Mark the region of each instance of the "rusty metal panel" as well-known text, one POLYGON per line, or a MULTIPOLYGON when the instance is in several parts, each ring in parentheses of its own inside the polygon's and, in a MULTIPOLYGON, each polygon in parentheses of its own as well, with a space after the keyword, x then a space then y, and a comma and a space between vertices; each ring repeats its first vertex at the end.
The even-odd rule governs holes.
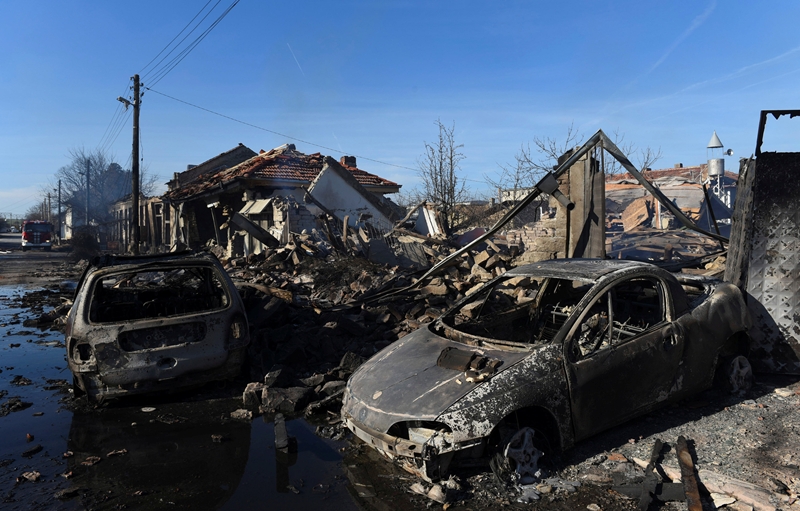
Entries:
POLYGON ((750 360, 758 371, 788 373, 800 373, 800 250, 800 152, 762 152, 761 147, 767 119, 770 114, 776 118, 782 115, 797 116, 800 110, 761 111, 756 147, 755 158, 741 164, 728 263, 726 268, 725 279, 743 289, 754 323, 750 330, 751 344, 750 360))
POLYGON ((752 224, 749 243, 749 256, 746 291, 758 304, 747 303, 754 312, 758 332, 754 332, 755 349, 752 357, 762 370, 785 372, 800 372, 800 314, 797 309, 800 304, 800 153, 767 153, 760 154, 756 161, 753 192, 752 224))
POLYGON ((753 221, 753 186, 755 171, 755 161, 752 157, 747 160, 740 160, 739 176, 737 183, 737 190, 735 202, 731 217, 732 221, 731 232, 724 280, 733 284, 741 289, 745 288, 749 266, 750 244, 753 221))

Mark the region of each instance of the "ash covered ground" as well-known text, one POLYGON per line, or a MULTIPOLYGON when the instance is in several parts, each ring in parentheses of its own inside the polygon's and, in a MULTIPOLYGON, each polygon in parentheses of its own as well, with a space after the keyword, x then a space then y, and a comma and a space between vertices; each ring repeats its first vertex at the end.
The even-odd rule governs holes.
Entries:
MULTIPOLYGON (((694 457, 704 509, 800 509, 796 501, 800 486, 800 442, 796 433, 800 408, 800 387, 797 377, 758 375, 755 387, 737 396, 713 389, 603 433, 547 460, 548 476, 536 486, 536 495, 500 485, 488 467, 460 473, 447 492, 445 505, 415 492, 421 482, 380 457, 342 429, 336 409, 342 383, 358 363, 436 316, 484 278, 480 271, 492 272, 475 261, 475 253, 413 294, 404 293, 377 306, 352 301, 404 287, 413 281, 416 275, 370 264, 359 258, 332 260, 309 258, 296 265, 286 264, 284 258, 266 254, 257 258, 228 261, 228 268, 248 306, 254 333, 248 364, 239 380, 222 390, 203 388, 176 398, 167 398, 168 409, 184 410, 212 400, 222 416, 237 408, 251 408, 257 422, 269 423, 276 412, 299 417, 307 413, 317 435, 338 443, 340 461, 334 463, 342 478, 319 482, 320 486, 342 484, 359 505, 369 509, 493 509, 498 507, 528 509, 637 509, 637 503, 612 488, 641 481, 656 437, 666 443, 657 463, 665 483, 679 471, 675 450, 677 436, 687 437, 694 457), (275 396, 288 388, 305 388, 302 398, 265 399, 263 389, 250 395, 256 402, 245 403, 247 384, 261 383, 277 368, 275 396)), ((7 298, 5 306, 26 311, 18 314, 19 325, 27 318, 37 328, 58 329, 62 299, 72 295, 68 286, 58 286, 65 279, 76 279, 82 264, 48 256, 32 282, 45 288, 7 298)), ((2 477, 11 480, 11 499, 26 493, 19 489, 43 483, 25 480, 23 473, 34 466, 19 454, 3 459, 2 477)), ((90 422, 94 416, 100 424, 114 410, 96 409, 72 400, 66 386, 61 382, 52 389, 62 409, 77 413, 90 422)), ((36 508, 92 508, 107 505, 96 490, 90 499, 37 500, 36 508)), ((3 281, 16 282, 31 275, 30 259, 4 260, 3 281)), ((9 392, 0 401, 6 412, 0 422, 32 410, 15 405, 9 392)), ((685 502, 655 502, 650 509, 685 509, 685 502)), ((307 494, 314 490, 291 479, 287 485, 307 494)), ((18 371, 3 369, 0 378, 10 383, 18 371)), ((19 375, 39 384, 42 374, 19 375)), ((342 500, 316 502, 322 508, 342 500)), ((56 481, 58 475, 52 469, 45 477, 56 481)), ((256 484, 253 478, 243 478, 239 484, 256 484)), ((498 256, 493 264, 511 265, 498 256)), ((47 452, 51 459, 60 457, 61 452, 47 452)), ((290 490, 285 496, 289 503, 296 494, 290 490)), ((17 497, 17 509, 27 508, 17 497)), ((123 501, 112 500, 108 508, 123 501)))

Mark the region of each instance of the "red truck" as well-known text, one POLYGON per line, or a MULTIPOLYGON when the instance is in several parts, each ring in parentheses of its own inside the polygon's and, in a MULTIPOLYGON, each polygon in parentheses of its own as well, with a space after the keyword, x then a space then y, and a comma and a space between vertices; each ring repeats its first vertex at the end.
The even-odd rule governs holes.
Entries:
POLYGON ((49 222, 38 220, 28 220, 23 222, 21 230, 22 234, 21 240, 22 250, 26 251, 30 248, 42 248, 47 251, 51 250, 54 230, 53 225, 49 222))

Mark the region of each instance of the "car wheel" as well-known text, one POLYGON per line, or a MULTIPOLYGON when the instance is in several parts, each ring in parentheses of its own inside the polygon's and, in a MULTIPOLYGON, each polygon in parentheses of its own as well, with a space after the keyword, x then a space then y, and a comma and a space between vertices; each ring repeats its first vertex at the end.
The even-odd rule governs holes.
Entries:
POLYGON ((722 358, 718 366, 717 373, 717 384, 722 388, 732 393, 743 393, 751 389, 754 383, 754 377, 752 367, 746 356, 738 355, 739 356, 726 357, 722 358))
POLYGON ((28 250, 28 247, 22 247, 22 251, 24 252, 28 250))
POLYGON ((751 365, 746 357, 740 355, 731 360, 728 367, 728 375, 732 392, 743 392, 752 388, 754 381, 753 371, 751 365))
POLYGON ((544 477, 544 471, 540 463, 547 452, 553 452, 547 439, 540 431, 530 427, 523 427, 506 433, 503 441, 497 446, 496 451, 490 462, 490 466, 497 480, 504 485, 531 484, 544 477))

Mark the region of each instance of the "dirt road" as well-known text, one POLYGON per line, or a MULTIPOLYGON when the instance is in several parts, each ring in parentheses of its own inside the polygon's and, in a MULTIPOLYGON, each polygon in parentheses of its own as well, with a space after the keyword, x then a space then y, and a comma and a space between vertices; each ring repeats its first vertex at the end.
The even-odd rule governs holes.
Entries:
POLYGON ((62 250, 55 246, 51 251, 33 250, 22 252, 20 242, 20 234, 4 233, 0 236, 0 285, 56 285, 63 279, 77 276, 77 268, 71 259, 66 247, 62 250))

